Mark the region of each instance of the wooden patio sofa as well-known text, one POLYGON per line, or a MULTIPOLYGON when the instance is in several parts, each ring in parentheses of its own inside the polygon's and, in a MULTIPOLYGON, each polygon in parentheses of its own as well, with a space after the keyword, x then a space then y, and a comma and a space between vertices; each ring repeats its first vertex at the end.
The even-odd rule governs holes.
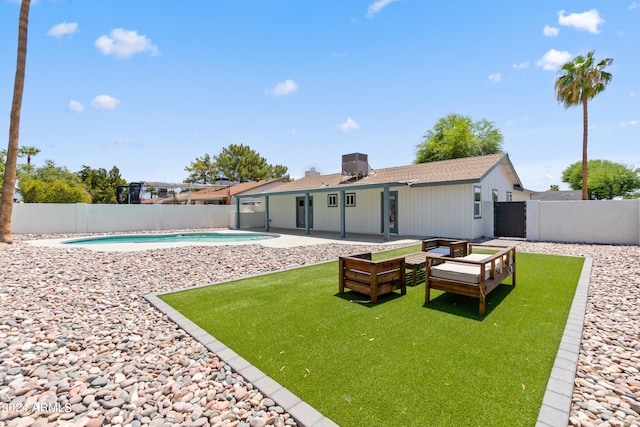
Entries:
POLYGON ((406 280, 405 261, 404 257, 400 257, 378 261, 371 261, 371 253, 364 253, 355 255, 339 257, 339 293, 344 293, 346 288, 370 296, 371 303, 376 304, 378 300, 378 296, 392 292, 396 290, 400 290, 402 295, 406 295, 406 280))
POLYGON ((468 252, 468 242, 463 240, 448 239, 440 238, 432 238, 434 239, 422 240, 422 252, 429 252, 435 254, 447 255, 452 258, 457 257, 466 256, 468 252))
POLYGON ((516 247, 488 246, 480 244, 468 244, 469 255, 455 258, 441 256, 437 258, 427 256, 427 260, 425 276, 425 303, 430 303, 430 289, 436 289, 461 295, 479 298, 479 315, 484 316, 486 309, 486 296, 495 289, 506 279, 511 276, 512 285, 516 286, 516 247), (488 254, 478 253, 473 253, 473 248, 484 249, 497 249, 497 252, 488 254))
MULTIPOLYGON (((412 253, 405 256, 406 267, 411 270, 411 285, 416 287, 417 281, 417 271, 425 268, 427 255, 431 257, 440 257, 444 256, 455 257, 467 256, 468 245, 467 241, 441 238, 432 238, 434 239, 423 240, 421 252, 412 253)), ((434 265, 440 262, 433 260, 434 265)))

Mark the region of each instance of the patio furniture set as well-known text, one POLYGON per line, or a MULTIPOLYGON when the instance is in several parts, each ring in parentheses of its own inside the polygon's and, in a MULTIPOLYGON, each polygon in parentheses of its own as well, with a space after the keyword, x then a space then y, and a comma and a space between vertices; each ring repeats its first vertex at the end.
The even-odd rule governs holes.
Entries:
POLYGON ((449 239, 430 239, 422 242, 422 251, 382 261, 372 261, 370 253, 339 257, 339 292, 344 294, 345 288, 369 296, 371 303, 376 304, 379 296, 399 290, 402 296, 406 294, 407 269, 411 270, 412 285, 416 287, 418 274, 424 268, 425 292, 425 305, 431 301, 430 293, 432 289, 473 297, 479 299, 479 315, 484 316, 486 309, 486 296, 511 275, 512 286, 516 285, 516 251, 514 246, 500 246, 477 244, 470 244, 466 241, 449 239))

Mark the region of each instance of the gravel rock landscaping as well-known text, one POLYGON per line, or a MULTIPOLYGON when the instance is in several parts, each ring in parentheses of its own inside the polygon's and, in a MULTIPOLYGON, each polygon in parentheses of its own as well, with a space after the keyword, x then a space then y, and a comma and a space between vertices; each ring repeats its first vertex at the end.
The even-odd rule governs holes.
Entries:
MULTIPOLYGON (((14 235, 14 245, 0 245, 0 426, 35 426, 164 425, 249 427, 298 425, 294 419, 273 401, 231 370, 229 366, 166 318, 142 297, 146 294, 163 292, 337 259, 338 255, 390 249, 395 246, 328 244, 281 249, 256 245, 224 246, 194 246, 138 252, 99 252, 78 248, 53 248, 28 245, 28 240, 66 236, 14 235)), ((640 246, 578 245, 522 242, 517 251, 593 257, 594 262, 569 424, 577 426, 640 426, 640 310, 640 246)))

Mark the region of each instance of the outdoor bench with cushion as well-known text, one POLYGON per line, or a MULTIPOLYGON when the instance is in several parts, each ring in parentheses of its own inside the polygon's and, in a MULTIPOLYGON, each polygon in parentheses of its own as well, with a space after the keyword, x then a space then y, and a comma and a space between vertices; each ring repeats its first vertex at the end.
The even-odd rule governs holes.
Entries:
MULTIPOLYGON (((427 240, 423 240, 421 252, 412 253, 405 256, 405 263, 407 268, 411 270, 411 282, 412 286, 416 286, 417 282, 417 271, 425 268, 427 256, 437 258, 445 256, 456 257, 466 256, 468 243, 466 241, 440 238, 435 238, 427 240)), ((434 260, 433 265, 440 263, 441 261, 434 260)))
POLYGON ((385 260, 375 261, 371 261, 371 252, 362 254, 339 257, 339 292, 343 293, 346 288, 370 296, 371 302, 375 304, 379 295, 383 295, 400 289, 402 295, 406 295, 406 282, 405 261, 404 257, 399 257, 385 260))
POLYGON ((486 296, 511 275, 512 286, 516 285, 516 252, 515 247, 486 246, 478 244, 468 245, 469 254, 463 257, 454 258, 450 257, 441 257, 436 259, 427 257, 425 277, 425 303, 430 303, 430 290, 434 289, 477 298, 479 299, 479 315, 483 316, 485 312, 486 296), (473 253, 473 248, 484 249, 497 249, 496 253, 473 253))

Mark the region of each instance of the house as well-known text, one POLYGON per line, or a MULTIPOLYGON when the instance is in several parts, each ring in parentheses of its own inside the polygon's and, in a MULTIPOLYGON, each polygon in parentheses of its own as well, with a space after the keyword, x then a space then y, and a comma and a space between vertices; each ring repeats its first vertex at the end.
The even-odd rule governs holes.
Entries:
POLYGON ((161 200, 165 204, 216 204, 221 205, 235 203, 235 197, 242 195, 242 205, 254 205, 261 204, 262 201, 258 194, 268 190, 277 188, 287 181, 283 178, 275 178, 277 179, 264 180, 253 182, 245 182, 232 185, 223 188, 217 187, 208 188, 193 192, 184 193, 161 200))
POLYGON ((265 228, 303 229, 307 235, 311 230, 337 232, 344 238, 347 232, 383 235, 385 240, 389 240, 390 234, 401 236, 436 236, 471 239, 489 235, 493 232, 493 202, 525 200, 530 198, 523 188, 508 155, 504 153, 380 169, 369 169, 367 154, 354 153, 343 156, 341 173, 324 175, 312 174, 264 192, 265 228))

